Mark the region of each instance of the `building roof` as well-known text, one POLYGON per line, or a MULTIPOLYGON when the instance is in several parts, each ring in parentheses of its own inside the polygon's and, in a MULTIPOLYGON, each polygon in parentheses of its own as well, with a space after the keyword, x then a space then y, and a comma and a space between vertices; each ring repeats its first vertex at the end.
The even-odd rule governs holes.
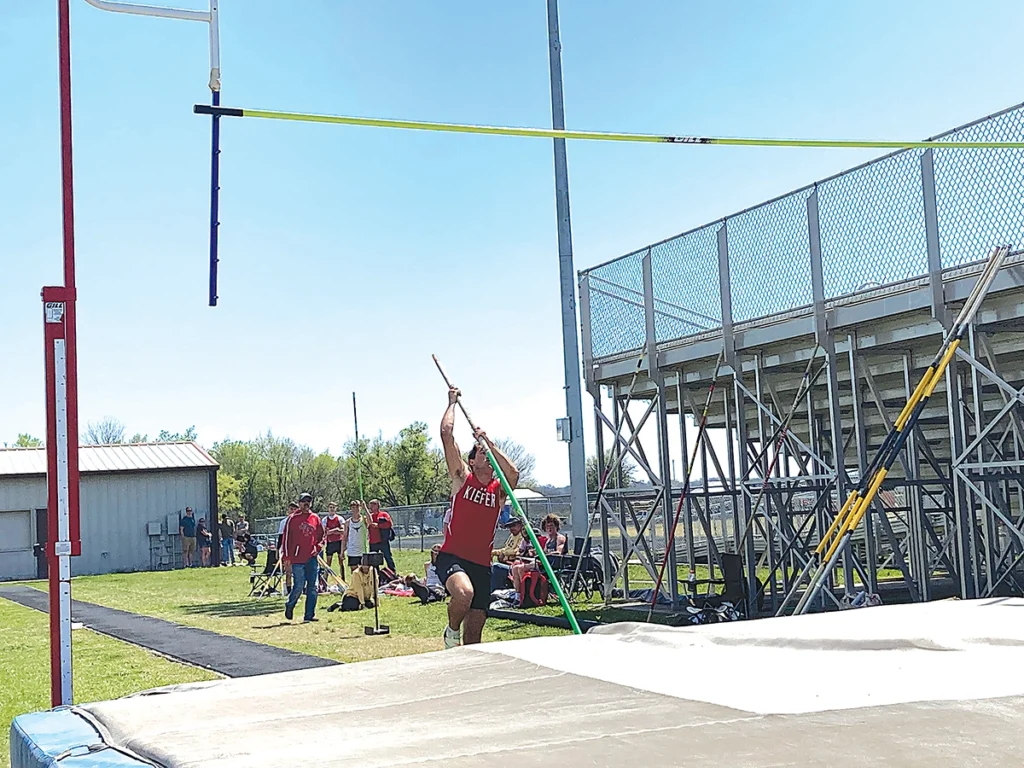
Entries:
POLYGON ((541 494, 529 488, 516 488, 513 492, 517 500, 530 499, 542 499, 546 498, 541 494))
MULTIPOLYGON (((196 442, 146 443, 107 445, 84 445, 79 448, 79 469, 81 474, 203 468, 219 467, 218 462, 196 442)), ((0 448, 0 477, 9 476, 44 475, 47 468, 47 457, 45 448, 0 448)))

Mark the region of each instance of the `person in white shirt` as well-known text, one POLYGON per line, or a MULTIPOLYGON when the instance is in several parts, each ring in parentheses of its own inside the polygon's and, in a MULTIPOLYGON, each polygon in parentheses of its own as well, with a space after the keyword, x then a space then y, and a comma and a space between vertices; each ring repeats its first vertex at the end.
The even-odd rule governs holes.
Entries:
POLYGON ((344 547, 350 569, 357 568, 361 565, 362 556, 366 551, 364 543, 365 524, 362 513, 363 503, 354 499, 350 504, 350 517, 347 522, 344 547))

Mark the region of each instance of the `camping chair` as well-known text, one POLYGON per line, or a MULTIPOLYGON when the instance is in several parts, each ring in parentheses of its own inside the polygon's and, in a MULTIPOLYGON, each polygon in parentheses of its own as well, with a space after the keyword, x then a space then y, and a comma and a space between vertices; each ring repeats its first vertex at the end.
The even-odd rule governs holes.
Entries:
POLYGON ((742 555, 734 553, 719 553, 722 572, 722 579, 702 580, 698 583, 716 584, 723 587, 722 594, 707 597, 704 603, 713 607, 717 607, 726 602, 732 603, 741 612, 755 611, 759 613, 763 609, 764 595, 764 587, 761 581, 757 581, 758 586, 756 600, 756 607, 750 604, 748 587, 743 568, 742 555))
POLYGON ((573 554, 560 555, 557 569, 552 567, 566 596, 570 601, 580 594, 589 602, 595 593, 603 595, 603 575, 600 562, 591 553, 592 538, 574 538, 573 554), (578 563, 579 573, 576 573, 578 563))
POLYGON ((268 549, 266 563, 262 571, 258 571, 255 566, 251 567, 250 576, 250 597, 259 597, 284 594, 282 588, 283 570, 276 549, 268 549))

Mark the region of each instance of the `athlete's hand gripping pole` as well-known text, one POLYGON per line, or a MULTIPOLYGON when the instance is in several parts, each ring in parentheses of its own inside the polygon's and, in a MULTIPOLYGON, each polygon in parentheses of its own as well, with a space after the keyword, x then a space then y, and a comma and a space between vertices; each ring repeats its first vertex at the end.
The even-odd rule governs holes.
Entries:
MULTIPOLYGON (((583 634, 581 630, 573 611, 551 566, 526 516, 513 493, 513 491, 486 441, 478 440, 478 444, 485 452, 487 458, 514 510, 524 523, 524 528, 528 536, 549 581, 557 596, 574 634, 583 634)), ((477 428, 462 402, 460 393, 457 403, 470 427, 476 436, 477 428)), ((433 360, 445 382, 451 389, 453 386, 442 365, 436 355, 432 355, 433 360)))

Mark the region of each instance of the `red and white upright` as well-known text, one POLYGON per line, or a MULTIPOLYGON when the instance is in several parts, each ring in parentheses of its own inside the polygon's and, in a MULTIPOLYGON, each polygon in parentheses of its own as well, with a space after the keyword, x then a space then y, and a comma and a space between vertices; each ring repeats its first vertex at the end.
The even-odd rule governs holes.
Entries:
POLYGON ((48 537, 46 551, 48 563, 52 707, 73 704, 71 638, 71 557, 80 555, 77 367, 75 295, 74 211, 72 161, 70 35, 68 0, 58 0, 59 67, 60 95, 64 286, 43 288, 45 353, 47 436, 48 537))

